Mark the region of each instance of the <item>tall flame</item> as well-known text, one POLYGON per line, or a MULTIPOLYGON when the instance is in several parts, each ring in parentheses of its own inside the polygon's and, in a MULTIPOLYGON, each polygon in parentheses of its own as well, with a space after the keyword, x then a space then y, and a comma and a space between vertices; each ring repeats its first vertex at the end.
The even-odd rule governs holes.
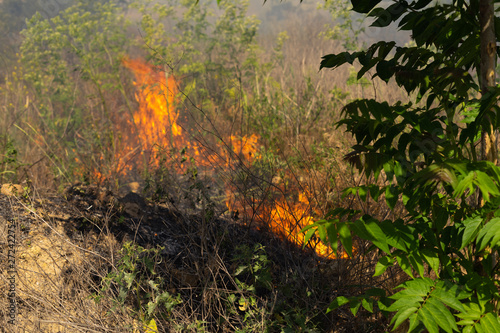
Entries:
POLYGON ((172 75, 168 76, 163 72, 153 70, 151 66, 139 60, 123 59, 124 66, 132 70, 136 78, 134 84, 137 88, 136 99, 139 104, 139 108, 133 115, 133 123, 129 123, 134 129, 143 151, 150 151, 154 145, 158 145, 162 147, 176 147, 184 141, 182 129, 178 123, 179 114, 175 111, 176 109, 175 100, 178 93, 177 83, 175 79, 172 75))

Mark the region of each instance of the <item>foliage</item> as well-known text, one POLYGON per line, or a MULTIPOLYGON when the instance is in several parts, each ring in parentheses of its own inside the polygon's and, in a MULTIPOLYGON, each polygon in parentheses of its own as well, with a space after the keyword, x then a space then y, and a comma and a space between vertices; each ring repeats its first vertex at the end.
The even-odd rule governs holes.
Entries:
POLYGON ((110 159, 103 146, 114 146, 116 139, 109 125, 111 118, 111 106, 117 95, 125 96, 120 71, 122 58, 127 49, 128 40, 125 33, 127 23, 116 5, 111 2, 106 3, 78 1, 51 19, 44 19, 40 13, 35 14, 27 23, 27 27, 21 32, 24 37, 19 53, 23 81, 31 98, 32 117, 27 118, 22 126, 25 133, 53 159, 58 161, 58 169, 62 171, 65 180, 72 180, 76 161, 86 163, 89 168, 110 159))
POLYGON ((256 52, 257 46, 255 39, 257 32, 258 22, 255 17, 247 16, 248 1, 220 1, 217 13, 212 9, 209 2, 199 3, 195 0, 172 0, 165 4, 156 4, 152 5, 152 1, 133 2, 132 7, 137 8, 142 15, 141 26, 144 33, 144 45, 149 55, 150 60, 154 63, 170 67, 175 73, 185 76, 185 92, 195 104, 212 109, 213 103, 222 109, 227 103, 234 102, 243 81, 254 73, 256 62, 256 52), (196 94, 189 93, 196 88, 196 94))
POLYGON ((0 137, 0 183, 4 183, 9 181, 13 183, 17 183, 17 171, 21 165, 18 159, 18 152, 14 144, 13 140, 6 136, 4 137, 0 137))
POLYGON ((257 295, 257 288, 265 288, 269 290, 272 288, 271 283, 271 277, 269 269, 269 261, 264 246, 256 243, 253 249, 246 245, 237 246, 233 261, 238 265, 233 274, 237 288, 237 292, 227 295, 228 308, 232 316, 239 316, 240 311, 243 315, 241 332, 249 332, 262 329, 262 325, 268 313, 266 307, 259 303, 259 298, 257 295))
POLYGON ((351 9, 350 2, 346 0, 327 0, 322 4, 318 4, 318 8, 328 10, 331 20, 334 24, 333 26, 327 25, 321 35, 326 39, 340 42, 345 50, 353 51, 359 48, 359 35, 365 30, 359 26, 361 26, 361 19, 355 19, 352 14, 351 9))
MULTIPOLYGON (((298 149, 319 138, 318 148, 322 145, 323 130, 333 124, 339 106, 344 103, 349 94, 335 87, 330 93, 324 90, 312 74, 303 79, 303 71, 316 71, 305 66, 311 62, 296 53, 284 54, 289 34, 282 32, 270 49, 261 48, 257 42, 259 21, 246 15, 248 1, 220 1, 218 9, 206 2, 197 3, 193 0, 139 1, 125 11, 116 5, 117 1, 64 0, 68 8, 49 15, 37 14, 27 22, 19 55, 20 66, 12 75, 15 86, 7 85, 2 111, 15 125, 24 134, 21 140, 5 134, 6 145, 0 147, 0 165, 9 177, 21 164, 21 154, 29 155, 37 169, 48 159, 59 182, 96 182, 102 186, 100 175, 107 175, 118 164, 115 156, 124 137, 114 126, 117 122, 131 119, 136 106, 132 102, 135 90, 129 72, 120 68, 123 55, 144 56, 159 69, 176 76, 182 89, 180 108, 201 111, 190 114, 182 126, 195 126, 203 136, 213 135, 217 144, 224 144, 218 131, 244 136, 246 132, 260 135, 259 145, 274 148, 262 151, 263 158, 249 170, 240 168, 236 177, 243 179, 246 199, 265 197, 264 188, 273 187, 272 196, 281 192, 279 181, 292 189, 289 168, 299 166, 300 174, 293 173, 294 182, 308 182, 302 176, 312 164, 295 155, 298 149), (125 17, 139 20, 140 34, 130 27, 125 17), (293 56, 305 64, 301 69, 287 64, 293 56)), ((298 259, 260 245, 237 248, 233 268, 213 276, 214 284, 192 287, 194 291, 181 309, 174 306, 180 302, 179 296, 165 294, 165 280, 155 264, 158 258, 157 249, 149 250, 127 243, 118 264, 103 280, 103 287, 95 299, 103 299, 112 293, 117 312, 138 317, 146 331, 155 329, 156 321, 163 315, 169 320, 186 310, 185 318, 175 317, 181 330, 203 330, 218 324, 213 319, 234 319, 235 326, 247 331, 311 332, 337 324, 319 312, 332 288, 338 288, 336 276, 317 279, 324 274, 316 263, 290 262, 298 259), (209 297, 197 298, 199 294, 221 296, 213 302, 209 297), (269 261, 271 255, 280 258, 269 261)), ((204 206, 204 220, 211 226, 221 212, 216 204, 224 195, 204 174, 181 148, 179 153, 159 147, 151 165, 159 168, 143 172, 155 200, 175 204, 183 194, 196 207, 204 206), (172 161, 187 167, 184 176, 178 176, 172 161)), ((336 31, 330 38, 356 37, 358 32, 350 32, 351 21, 347 21, 339 35, 336 31)), ((194 262, 198 272, 206 275, 206 255, 202 253, 202 260, 194 262)), ((329 7, 330 12, 348 13, 336 4, 329 7)), ((314 166, 324 163, 318 153, 314 166)), ((233 170, 223 170, 223 178, 233 170)), ((97 214, 90 221, 101 221, 97 214)), ((212 240, 203 234, 202 240, 212 240)), ((340 230, 348 230, 346 223, 340 230)))
MULTIPOLYGON (((361 305, 367 310, 394 314, 391 322, 395 329, 407 320, 409 324, 408 331, 449 332, 491 332, 500 331, 498 277, 500 267, 497 262, 500 239, 500 169, 493 162, 481 160, 476 147, 482 133, 499 128, 498 101, 500 90, 498 86, 480 91, 480 28, 478 16, 479 1, 456 1, 433 4, 425 0, 395 2, 386 8, 378 7, 381 1, 352 1, 353 10, 374 18, 373 27, 386 27, 394 21, 401 30, 409 30, 416 46, 398 47, 395 42, 377 42, 364 51, 324 55, 321 68, 335 68, 358 61, 361 66, 357 74, 358 79, 370 73, 386 82, 393 80, 413 98, 413 102, 391 104, 371 99, 355 100, 344 107, 342 120, 338 123, 355 137, 356 142, 346 159, 368 178, 368 184, 345 189, 344 196, 356 194, 363 200, 385 201, 391 209, 403 204, 407 215, 393 220, 379 220, 372 216, 342 209, 334 210, 327 218, 304 230, 308 239, 317 231, 321 239, 337 249, 339 240, 348 253, 352 255, 352 233, 373 243, 372 249, 381 255, 375 268, 375 275, 382 275, 389 267, 397 265, 406 273, 408 280, 395 288, 396 293, 388 297, 383 289, 369 289, 363 297, 337 297, 330 307, 331 311, 348 302, 354 316, 361 305)), ((496 29, 496 40, 500 40, 500 30, 496 29)))
MULTIPOLYGON (((227 307, 232 316, 242 316, 241 327, 238 332, 274 331, 287 332, 315 332, 315 322, 311 320, 310 315, 302 304, 296 304, 295 295, 286 295, 288 301, 286 306, 263 303, 263 295, 271 293, 275 289, 271 272, 274 264, 268 257, 266 248, 261 244, 257 243, 252 247, 246 244, 236 247, 233 259, 236 268, 232 274, 235 280, 237 291, 226 296, 228 303, 227 307)), ((279 288, 276 292, 283 293, 285 288, 279 288)))
MULTIPOLYGON (((133 94, 125 82, 121 61, 132 46, 136 46, 136 39, 127 37, 128 22, 121 8, 112 1, 92 2, 76 1, 73 5, 48 20, 38 13, 30 19, 22 33, 24 38, 19 53, 21 79, 26 85, 24 93, 31 95, 30 116, 25 118, 21 129, 52 163, 57 177, 70 182, 75 179, 100 182, 104 179, 116 177, 123 163, 119 162, 116 152, 125 138, 113 126, 134 113, 133 94)), ((255 18, 246 15, 248 1, 223 2, 216 15, 208 4, 198 6, 195 1, 187 0, 178 1, 173 0, 161 5, 150 1, 132 3, 129 8, 139 10, 139 23, 142 29, 139 42, 143 53, 149 54, 148 60, 164 70, 183 77, 183 93, 179 100, 190 99, 192 105, 201 106, 205 111, 191 113, 195 124, 207 125, 206 117, 214 114, 217 108, 232 109, 243 98, 242 82, 250 82, 258 65, 256 54, 258 48, 255 40, 258 22, 255 18)), ((206 132, 205 128, 198 128, 198 132, 206 132)))
MULTIPOLYGON (((236 254, 233 260, 239 264, 234 273, 234 277, 246 274, 252 277, 251 285, 255 285, 261 287, 271 290, 272 289, 271 280, 271 276, 269 270, 269 261, 264 247, 260 244, 255 244, 253 250, 246 245, 243 245, 236 248, 236 254)), ((236 278, 237 283, 240 281, 236 278)))
POLYGON ((103 279, 101 289, 98 294, 94 296, 95 301, 99 302, 106 292, 113 289, 116 293, 114 300, 115 304, 113 309, 126 309, 128 305, 132 305, 133 315, 137 316, 145 326, 156 326, 154 319, 157 313, 161 314, 166 319, 172 311, 173 307, 181 303, 180 295, 174 296, 165 290, 165 282, 162 277, 158 274, 156 266, 161 259, 160 254, 162 248, 150 249, 149 250, 135 244, 129 242, 124 244, 118 266, 103 279))
POLYGON ((19 32, 25 27, 25 19, 30 17, 35 13, 38 8, 32 2, 24 0, 5 0, 0 3, 0 31, 2 32, 0 35, 0 43, 2 46, 0 53, 3 63, 1 73, 3 75, 9 66, 15 63, 15 55, 20 42, 19 32))
MULTIPOLYGON (((219 1, 216 8, 209 2, 198 2, 194 0, 172 0, 161 3, 153 1, 131 1, 128 17, 136 20, 141 29, 137 38, 129 38, 130 25, 117 1, 97 1, 90 3, 78 0, 65 3, 69 6, 49 19, 38 13, 28 20, 19 54, 20 65, 19 79, 26 86, 22 92, 30 97, 29 109, 25 117, 20 119, 20 128, 36 149, 42 151, 55 176, 55 182, 95 182, 115 188, 120 186, 118 179, 126 161, 121 161, 118 153, 127 143, 126 133, 121 133, 116 124, 131 121, 135 108, 131 81, 128 73, 121 68, 121 61, 128 52, 143 55, 157 68, 177 77, 182 92, 179 96, 180 120, 186 131, 208 146, 219 145, 222 139, 234 134, 242 136, 255 133, 263 138, 263 145, 274 147, 276 152, 290 145, 282 137, 293 136, 293 143, 298 146, 303 136, 317 133, 315 125, 329 120, 331 125, 340 100, 331 100, 309 76, 303 84, 294 76, 299 75, 293 68, 284 71, 283 46, 288 38, 285 31, 279 35, 269 55, 257 43, 259 21, 255 17, 247 15, 248 1, 219 1), (275 76, 289 76, 298 87, 284 88, 287 83, 275 76)), ((348 37, 346 30, 335 38, 348 37)), ((156 170, 148 170, 150 175, 156 170)))
POLYGON ((36 95, 39 99, 41 115, 52 120, 45 122, 47 126, 53 125, 58 133, 64 128, 71 127, 67 119, 81 119, 83 111, 74 105, 75 73, 79 79, 93 83, 94 93, 102 105, 102 111, 109 112, 104 95, 104 91, 117 89, 118 70, 121 65, 120 61, 124 54, 126 37, 122 30, 126 27, 123 16, 117 14, 117 7, 110 3, 102 5, 98 2, 90 9, 81 1, 50 20, 43 19, 39 13, 30 20, 27 27, 23 32, 25 38, 20 50, 21 62, 27 70, 24 79, 31 84, 36 95))

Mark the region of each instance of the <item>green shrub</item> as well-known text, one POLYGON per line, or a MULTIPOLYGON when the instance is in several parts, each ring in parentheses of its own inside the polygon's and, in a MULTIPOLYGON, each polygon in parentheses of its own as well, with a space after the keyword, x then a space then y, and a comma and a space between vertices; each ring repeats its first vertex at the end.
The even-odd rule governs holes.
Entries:
MULTIPOLYGON (((376 7, 380 1, 352 1, 354 11, 374 17, 373 27, 385 27, 396 21, 401 30, 410 30, 416 46, 397 47, 395 42, 376 42, 365 51, 331 54, 323 57, 321 68, 334 68, 358 60, 361 66, 357 76, 361 77, 373 69, 374 75, 387 82, 393 79, 411 96, 413 102, 392 104, 371 99, 355 100, 344 107, 342 120, 338 123, 354 136, 356 142, 346 159, 368 178, 365 185, 346 188, 344 195, 357 195, 363 200, 385 201, 395 213, 397 206, 404 205, 404 216, 380 220, 369 214, 343 209, 333 210, 326 219, 304 229, 307 239, 317 231, 320 237, 337 251, 339 240, 352 257, 352 233, 373 243, 370 250, 378 252, 379 258, 375 268, 375 277, 384 274, 390 267, 397 266, 406 274, 406 280, 387 295, 383 288, 371 288, 363 295, 336 298, 329 311, 348 303, 354 316, 361 307, 370 312, 392 313, 391 323, 395 329, 407 320, 409 332, 454 332, 494 332, 500 330, 498 276, 500 267, 497 260, 500 243, 500 168, 495 164, 497 159, 496 141, 487 139, 495 136, 500 124, 498 114, 499 87, 485 75, 488 53, 480 52, 480 43, 496 43, 499 37, 492 30, 489 41, 481 32, 490 29, 494 18, 491 10, 491 21, 478 20, 478 11, 465 11, 461 1, 430 5, 427 1, 397 2, 386 8, 376 7), (482 140, 483 154, 478 154, 475 146, 482 140)), ((483 4, 473 0, 469 5, 485 15, 483 4)), ((490 76, 495 66, 490 66, 490 76)))
POLYGON ((116 268, 112 271, 103 279, 101 290, 94 296, 94 300, 98 302, 104 297, 109 297, 108 292, 113 292, 115 296, 111 299, 114 303, 113 310, 118 310, 123 311, 128 314, 131 307, 131 315, 137 318, 147 327, 156 316, 168 320, 174 307, 182 302, 180 295, 174 296, 165 290, 165 282, 161 274, 157 272, 157 264, 162 261, 160 254, 162 248, 150 249, 149 250, 135 244, 129 242, 124 244, 121 253, 121 257, 116 268))

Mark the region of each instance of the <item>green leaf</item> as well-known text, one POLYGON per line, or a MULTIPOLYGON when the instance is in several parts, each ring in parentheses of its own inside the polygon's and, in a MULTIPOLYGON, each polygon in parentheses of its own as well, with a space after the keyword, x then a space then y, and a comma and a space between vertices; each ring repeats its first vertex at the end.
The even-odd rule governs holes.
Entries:
POLYGON ((409 325, 408 332, 413 332, 418 326, 420 322, 418 318, 419 318, 418 314, 416 313, 412 314, 411 314, 409 318, 409 325))
POLYGON ((399 192, 396 186, 392 185, 393 186, 387 186, 386 189, 385 195, 386 201, 390 209, 394 209, 395 206, 398 200, 398 198, 399 192))
POLYGON ((362 302, 362 304, 363 308, 364 308, 368 311, 372 313, 373 313, 373 304, 370 298, 370 301, 366 300, 368 299, 363 298, 361 302, 362 302))
POLYGON ((327 223, 326 226, 329 244, 333 251, 333 253, 337 254, 338 249, 337 234, 336 223, 338 223, 338 220, 336 220, 331 223, 327 223))
POLYGON ((352 239, 351 232, 347 224, 343 222, 338 224, 338 229, 339 237, 343 246, 345 251, 348 253, 351 258, 353 257, 352 248, 352 239))
POLYGON ((449 333, 453 332, 453 328, 450 321, 456 326, 455 322, 453 321, 453 317, 449 310, 441 303, 433 301, 432 297, 429 298, 422 307, 419 311, 419 315, 422 319, 422 322, 429 332, 430 333, 439 333, 439 327, 449 333))
POLYGON ((460 181, 458 183, 454 190, 453 196, 456 198, 460 197, 464 194, 466 189, 469 189, 470 191, 468 195, 470 195, 475 192, 474 191, 473 185, 474 181, 474 176, 475 176, 473 172, 471 172, 464 178, 460 181))
POLYGON ((384 273, 388 267, 392 266, 393 264, 393 262, 390 257, 386 256, 382 256, 378 261, 376 265, 375 270, 374 276, 378 276, 384 273))
POLYGON ((380 226, 387 237, 387 241, 389 245, 403 251, 404 253, 408 252, 408 248, 411 247, 414 242, 414 237, 411 231, 402 219, 399 219, 395 221, 385 220, 380 223, 380 226))
POLYGON ((481 318, 480 323, 484 331, 485 332, 500 333, 500 321, 499 317, 494 315, 493 313, 489 312, 481 318))
POLYGON ((249 269, 249 266, 245 265, 243 265, 239 266, 236 270, 235 269, 234 276, 237 276, 241 274, 249 269))
POLYGON ((482 224, 482 220, 483 220, 481 216, 473 216, 475 217, 470 217, 466 219, 462 222, 465 227, 463 233, 462 238, 462 242, 460 247, 460 251, 461 250, 468 245, 471 241, 477 234, 479 231, 482 224))
POLYGON ((361 300, 359 299, 354 299, 350 301, 349 305, 351 312, 355 317, 361 305, 361 300))
POLYGON ((413 4, 412 8, 416 10, 417 10, 421 9, 425 7, 430 3, 433 1, 431 0, 418 0, 413 4))
POLYGON ((377 4, 381 2, 381 0, 351 0, 351 2, 353 6, 353 10, 359 13, 367 13, 371 11, 377 4))
POLYGON ((350 53, 348 52, 342 52, 344 53, 336 54, 338 55, 332 54, 326 55, 322 57, 322 60, 320 65, 320 69, 325 68, 331 68, 333 69, 342 65, 346 63, 353 64, 354 60, 357 59, 361 52, 350 53))
POLYGON ((381 193, 383 188, 381 188, 377 185, 373 185, 369 187, 369 192, 371 197, 374 201, 378 201, 378 199, 381 193))
POLYGON ((461 312, 465 312, 466 310, 460 300, 468 297, 472 294, 460 291, 458 286, 449 282, 445 283, 445 281, 439 281, 436 286, 436 289, 433 291, 432 296, 434 298, 453 309, 461 312))
POLYGON ((387 253, 390 253, 390 251, 385 234, 377 223, 375 219, 368 215, 365 215, 360 219, 356 221, 352 225, 352 229, 357 236, 370 241, 376 246, 387 253), (366 222, 364 221, 366 218, 366 222))
POLYGON ((396 254, 396 259, 399 265, 403 271, 411 277, 413 278, 414 277, 412 269, 412 267, 408 258, 407 253, 403 253, 400 251, 398 251, 393 254, 396 254))
POLYGON ((324 225, 318 225, 317 229, 318 233, 319 236, 322 241, 326 243, 328 242, 327 236, 326 229, 324 225))
POLYGON ((123 275, 124 280, 126 283, 127 289, 130 289, 135 279, 136 275, 136 273, 124 273, 124 277, 123 275))
POLYGON ((370 288, 372 289, 368 289, 365 293, 366 296, 380 297, 384 297, 386 296, 386 292, 384 289, 380 288, 370 288))
POLYGON ((369 26, 376 27, 385 27, 389 25, 393 22, 392 21, 391 14, 386 10, 382 8, 375 8, 370 12, 369 16, 377 17, 377 19, 369 26))
POLYGON ((424 259, 431 268, 435 273, 438 278, 439 278, 439 273, 440 261, 437 252, 429 249, 423 249, 421 252, 424 259))
POLYGON ((359 219, 354 222, 351 228, 356 235, 361 238, 369 241, 373 240, 373 236, 367 229, 365 223, 362 219, 359 219))
POLYGON ((477 180, 476 183, 477 185, 480 189, 481 190, 485 200, 489 202, 489 198, 490 194, 496 196, 500 195, 500 193, 497 186, 487 174, 481 171, 476 170, 476 176, 477 180))
POLYGON ((480 231, 478 235, 476 243, 478 246, 478 251, 481 251, 488 246, 495 247, 497 246, 500 239, 500 218, 495 217, 490 220, 480 231))
POLYGON ((386 61, 382 60, 381 62, 380 60, 376 67, 377 72, 377 76, 379 77, 386 82, 388 82, 394 74, 396 68, 394 60, 386 61))
POLYGON ((419 296, 423 297, 428 295, 428 294, 434 286, 434 281, 429 278, 415 278, 417 279, 410 280, 396 287, 398 289, 404 289, 390 297, 394 299, 411 296, 419 296))
POLYGON ((396 313, 391 321, 392 324, 394 321, 394 325, 393 329, 395 330, 398 327, 407 319, 412 315, 416 314, 416 313, 418 309, 417 307, 408 307, 403 310, 396 313))
MULTIPOLYGON (((317 229, 309 228, 306 233, 304 237, 304 242, 303 246, 305 247, 306 245, 309 241, 311 237, 315 234, 316 230, 317 229)), ((300 231, 302 232, 306 231, 305 230, 305 228, 300 231)))
POLYGON ((361 200, 366 202, 367 198, 368 191, 366 186, 360 186, 356 189, 358 189, 358 194, 361 200))
POLYGON ((447 332, 457 331, 458 329, 455 319, 447 306, 463 313, 465 309, 460 300, 469 297, 470 294, 462 292, 457 285, 443 280, 434 281, 428 278, 418 278, 405 282, 397 288, 405 288, 389 298, 396 300, 387 310, 390 311, 398 311, 393 320, 399 325, 405 318, 410 318, 410 326, 416 326, 420 320, 429 332, 439 332, 439 328, 447 332), (416 310, 417 318, 412 317, 416 310))
POLYGON ((474 333, 475 331, 473 327, 474 326, 467 326, 463 328, 462 333, 474 333))
POLYGON ((412 266, 418 273, 421 277, 423 277, 425 272, 424 269, 424 264, 423 259, 417 251, 414 251, 409 254, 408 253, 408 258, 412 266))
POLYGON ((387 310, 392 312, 397 311, 401 311, 407 308, 412 307, 420 307, 420 303, 422 303, 424 299, 423 296, 419 295, 410 295, 403 297, 397 294, 392 296, 389 298, 396 299, 396 301, 389 306, 387 310))
POLYGON ((434 319, 438 326, 439 326, 445 331, 450 333, 454 331, 458 331, 458 326, 457 328, 456 322, 452 314, 448 308, 442 303, 434 297, 434 293, 433 292, 426 302, 422 309, 428 307, 433 316, 434 319))
POLYGON ((445 227, 448 222, 449 218, 447 207, 442 207, 441 205, 437 204, 438 205, 433 205, 433 219, 437 229, 441 230, 445 227))
POLYGON ((147 315, 150 316, 152 315, 157 306, 157 303, 155 302, 150 301, 149 303, 148 301, 147 308, 147 315))
POLYGON ((370 234, 372 239, 370 239, 373 243, 375 245, 381 249, 382 250, 389 254, 390 253, 390 249, 388 245, 386 236, 385 234, 380 227, 375 221, 376 220, 369 220, 365 225, 366 229, 370 234))
POLYGON ((327 313, 338 308, 339 307, 348 303, 349 303, 349 299, 348 298, 343 296, 339 296, 330 304, 327 310, 327 313))
POLYGON ((391 300, 390 299, 386 297, 381 297, 377 303, 377 304, 380 310, 384 312, 388 312, 390 310, 388 310, 391 304, 391 300))

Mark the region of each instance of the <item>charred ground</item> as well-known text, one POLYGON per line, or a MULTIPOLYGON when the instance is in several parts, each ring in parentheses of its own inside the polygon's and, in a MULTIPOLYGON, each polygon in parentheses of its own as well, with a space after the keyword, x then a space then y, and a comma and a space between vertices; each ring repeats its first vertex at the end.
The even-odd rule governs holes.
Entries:
MULTIPOLYGON (((60 195, 48 195, 0 196, 0 205, 2 212, 2 257, 6 256, 6 226, 11 220, 17 227, 17 279, 18 326, 25 331, 55 332, 78 331, 131 331, 143 329, 137 319, 139 304, 145 308, 151 294, 146 281, 161 281, 161 288, 170 294, 170 305, 159 304, 154 316, 159 331, 203 331, 211 332, 304 330, 342 332, 383 330, 386 323, 378 321, 355 321, 347 313, 337 312, 326 315, 324 310, 335 296, 356 293, 357 283, 366 264, 356 260, 325 260, 285 242, 264 229, 249 228, 231 219, 204 211, 188 214, 172 207, 172 203, 154 203, 136 193, 130 192, 120 197, 105 189, 86 185, 72 185, 60 195), (133 252, 123 253, 124 244, 133 244, 139 258, 150 257, 154 266, 154 275, 148 268, 145 261, 137 260, 134 267, 135 281, 142 281, 137 290, 120 296, 120 283, 115 280, 108 289, 103 289, 112 273, 117 271, 123 258, 133 252), (158 252, 146 252, 156 248, 158 252)), ((3 321, 8 321, 7 312, 2 312, 3 321)))

